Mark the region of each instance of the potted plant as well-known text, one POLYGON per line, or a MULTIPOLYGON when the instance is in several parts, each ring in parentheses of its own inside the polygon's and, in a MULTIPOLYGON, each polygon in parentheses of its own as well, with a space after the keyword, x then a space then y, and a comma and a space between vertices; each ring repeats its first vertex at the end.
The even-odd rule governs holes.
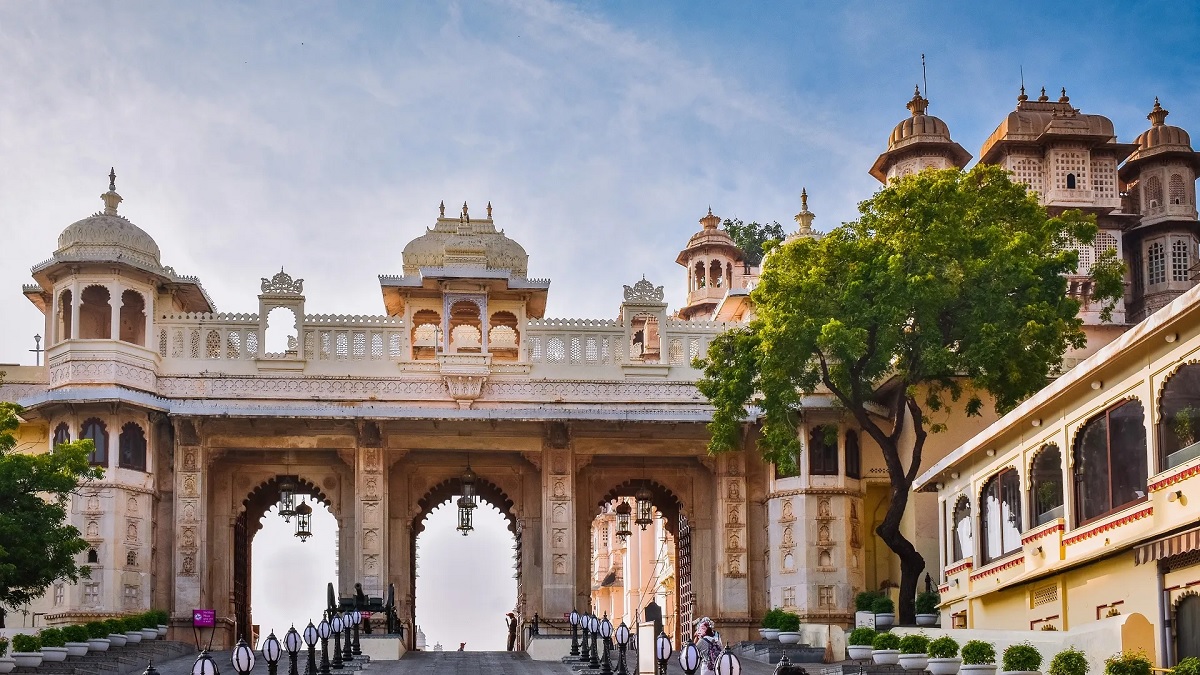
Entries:
POLYGON ((160 609, 161 610, 152 610, 154 624, 158 632, 159 637, 165 637, 168 631, 170 616, 168 612, 160 609))
POLYGON ((881 595, 876 591, 861 591, 855 597, 856 619, 856 624, 861 625, 867 622, 873 623, 875 619, 872 607, 875 599, 881 595))
POLYGON ((98 621, 92 621, 84 625, 88 635, 88 642, 90 651, 100 652, 107 651, 112 643, 107 636, 109 632, 104 622, 98 621))
POLYGON ((22 634, 12 636, 11 647, 11 656, 15 662, 17 667, 39 667, 43 660, 43 654, 40 650, 42 644, 37 636, 22 634))
POLYGON ((1039 651, 1028 642, 1011 645, 1004 650, 1002 657, 1002 670, 1011 675, 1021 674, 1025 675, 1040 674, 1040 669, 1043 659, 1039 651))
POLYGON ((994 646, 990 643, 979 640, 971 640, 962 646, 961 652, 962 664, 959 671, 961 675, 994 675, 996 668, 995 662, 996 655, 994 646))
POLYGON ((88 630, 82 625, 70 625, 62 628, 62 632, 66 641, 65 644, 68 656, 74 657, 83 656, 87 654, 89 650, 88 637, 88 630))
POLYGON ((103 622, 106 628, 109 632, 107 636, 112 646, 123 647, 129 642, 129 638, 125 634, 125 630, 123 622, 118 619, 109 619, 103 622))
POLYGON ((0 636, 0 675, 5 675, 15 669, 16 665, 15 661, 8 655, 9 642, 7 638, 0 636))
POLYGON ((937 592, 931 591, 927 591, 918 594, 915 601, 916 622, 918 626, 932 626, 937 625, 939 618, 937 607, 940 603, 940 596, 937 592))
POLYGON ((800 630, 800 619, 799 615, 789 612, 784 612, 779 621, 779 630, 778 639, 781 644, 798 644, 801 637, 800 630))
POLYGON ((927 652, 930 640, 925 634, 917 633, 907 635, 901 638, 899 645, 899 665, 906 670, 925 671, 928 664, 928 657, 927 652))
POLYGON ((899 649, 900 639, 897 635, 890 633, 878 633, 873 640, 872 645, 873 649, 872 654, 872 658, 875 664, 880 665, 894 665, 898 663, 900 651, 899 649))
POLYGON ((871 658, 873 649, 873 641, 876 635, 876 631, 867 627, 860 627, 853 630, 849 635, 847 639, 847 649, 849 658, 856 660, 871 658))
POLYGON ((888 628, 894 624, 894 603, 888 596, 877 596, 872 603, 872 611, 875 616, 875 624, 877 629, 888 628))
POLYGON ((157 618, 153 612, 148 611, 138 616, 140 626, 143 637, 143 641, 151 641, 157 639, 159 635, 157 627, 157 618))
POLYGON ((959 645, 955 639, 949 636, 943 636, 930 641, 927 651, 928 658, 927 670, 933 675, 956 675, 959 671, 962 661, 958 656, 959 652, 959 645))
POLYGON ((776 608, 771 608, 764 616, 762 622, 762 627, 759 632, 762 637, 766 640, 777 640, 780 632, 779 625, 779 621, 784 613, 782 609, 776 608))
POLYGON ((1173 670, 1173 675, 1200 675, 1200 657, 1188 657, 1179 661, 1173 670))
POLYGON ((1048 671, 1049 675, 1087 675, 1090 667, 1085 653, 1078 649, 1071 647, 1056 654, 1051 660, 1048 671))
POLYGON ((127 644, 137 644, 141 642, 143 638, 141 630, 142 627, 140 618, 133 616, 127 616, 119 620, 124 629, 124 633, 127 638, 127 644))
POLYGON ((1143 652, 1124 652, 1105 659, 1105 675, 1151 675, 1152 664, 1143 652))
POLYGON ((43 655, 43 662, 64 662, 67 656, 66 640, 61 630, 54 627, 49 627, 41 630, 38 637, 41 643, 41 651, 43 655))

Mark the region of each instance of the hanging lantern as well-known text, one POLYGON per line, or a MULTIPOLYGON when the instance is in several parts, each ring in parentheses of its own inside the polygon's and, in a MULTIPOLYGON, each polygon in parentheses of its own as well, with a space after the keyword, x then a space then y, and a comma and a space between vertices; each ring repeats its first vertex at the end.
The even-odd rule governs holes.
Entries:
POLYGON ((279 486, 280 496, 278 508, 279 514, 286 522, 290 522, 290 518, 296 514, 295 504, 296 484, 290 476, 288 477, 283 477, 279 486))
POLYGON ((632 533, 630 530, 630 519, 632 510, 627 502, 621 501, 617 506, 615 510, 617 518, 617 525, 616 534, 623 543, 632 533))
POLYGON ((462 486, 462 495, 471 501, 473 506, 478 503, 478 496, 476 486, 476 481, 477 477, 471 468, 468 461, 466 469, 461 478, 462 486))
POLYGON ((311 519, 312 509, 305 500, 295 509, 296 523, 295 536, 303 542, 312 536, 311 525, 311 519))
POLYGON ((459 498, 457 502, 458 510, 458 526, 456 529, 466 536, 469 532, 473 530, 472 519, 473 515, 472 512, 476 505, 471 499, 464 495, 459 498))
POLYGON ((636 506, 636 517, 635 522, 643 532, 652 522, 652 511, 653 507, 652 503, 653 495, 645 485, 639 488, 635 494, 636 506))

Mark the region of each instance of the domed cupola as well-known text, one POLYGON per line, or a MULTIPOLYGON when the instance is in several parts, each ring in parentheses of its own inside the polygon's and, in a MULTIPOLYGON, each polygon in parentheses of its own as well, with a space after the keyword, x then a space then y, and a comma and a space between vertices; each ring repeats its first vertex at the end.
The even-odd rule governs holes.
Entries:
POLYGON ((891 179, 930 168, 964 167, 971 158, 971 154, 951 139, 948 127, 941 119, 927 114, 928 102, 917 87, 913 97, 906 106, 911 113, 910 117, 903 120, 894 128, 889 139, 887 151, 879 156, 870 170, 870 174, 885 184, 891 179))
POLYGON ((1189 134, 1182 128, 1165 124, 1169 111, 1163 108, 1156 96, 1151 112, 1146 116, 1152 126, 1136 138, 1137 149, 1129 156, 1121 171, 1123 179, 1128 174, 1132 175, 1139 165, 1152 158, 1172 158, 1184 161, 1195 169, 1200 165, 1199 156, 1191 147, 1189 134))
POLYGON ((685 319, 708 317, 730 289, 745 288, 745 279, 749 276, 744 254, 725 230, 719 227, 722 218, 713 214, 710 207, 707 214, 699 220, 703 228, 691 236, 685 248, 678 254, 676 262, 687 270, 688 290, 687 304, 679 310, 679 317, 685 319))
POLYGON ((417 275, 421 268, 461 267, 508 271, 514 278, 526 278, 528 266, 528 254, 521 245, 496 229, 492 217, 492 208, 489 201, 486 219, 471 219, 466 202, 458 218, 446 218, 444 201, 439 207, 439 216, 433 228, 428 228, 424 234, 410 241, 402 251, 403 268, 405 275, 417 275))
POLYGON ((123 262, 141 268, 157 272, 162 270, 159 247, 151 236, 116 211, 122 198, 115 190, 116 170, 110 170, 109 190, 100 196, 105 205, 103 211, 69 225, 59 236, 54 258, 55 262, 123 262))

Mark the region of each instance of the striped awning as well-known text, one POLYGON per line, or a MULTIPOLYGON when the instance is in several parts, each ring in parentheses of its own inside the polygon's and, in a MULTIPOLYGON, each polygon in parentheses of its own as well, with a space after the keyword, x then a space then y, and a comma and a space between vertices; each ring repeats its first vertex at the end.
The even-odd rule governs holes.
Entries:
POLYGON ((1200 550, 1200 526, 1183 532, 1158 539, 1148 543, 1136 546, 1134 550, 1135 565, 1156 561, 1189 552, 1200 550))

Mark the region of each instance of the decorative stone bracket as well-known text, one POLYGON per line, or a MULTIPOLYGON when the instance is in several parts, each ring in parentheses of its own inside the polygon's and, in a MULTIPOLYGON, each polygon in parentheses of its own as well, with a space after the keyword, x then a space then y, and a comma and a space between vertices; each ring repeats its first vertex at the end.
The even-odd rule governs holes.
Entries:
POLYGON ((469 409, 474 401, 481 395, 483 386, 490 374, 491 354, 441 354, 439 358, 440 371, 444 379, 449 395, 458 402, 460 408, 469 409))

